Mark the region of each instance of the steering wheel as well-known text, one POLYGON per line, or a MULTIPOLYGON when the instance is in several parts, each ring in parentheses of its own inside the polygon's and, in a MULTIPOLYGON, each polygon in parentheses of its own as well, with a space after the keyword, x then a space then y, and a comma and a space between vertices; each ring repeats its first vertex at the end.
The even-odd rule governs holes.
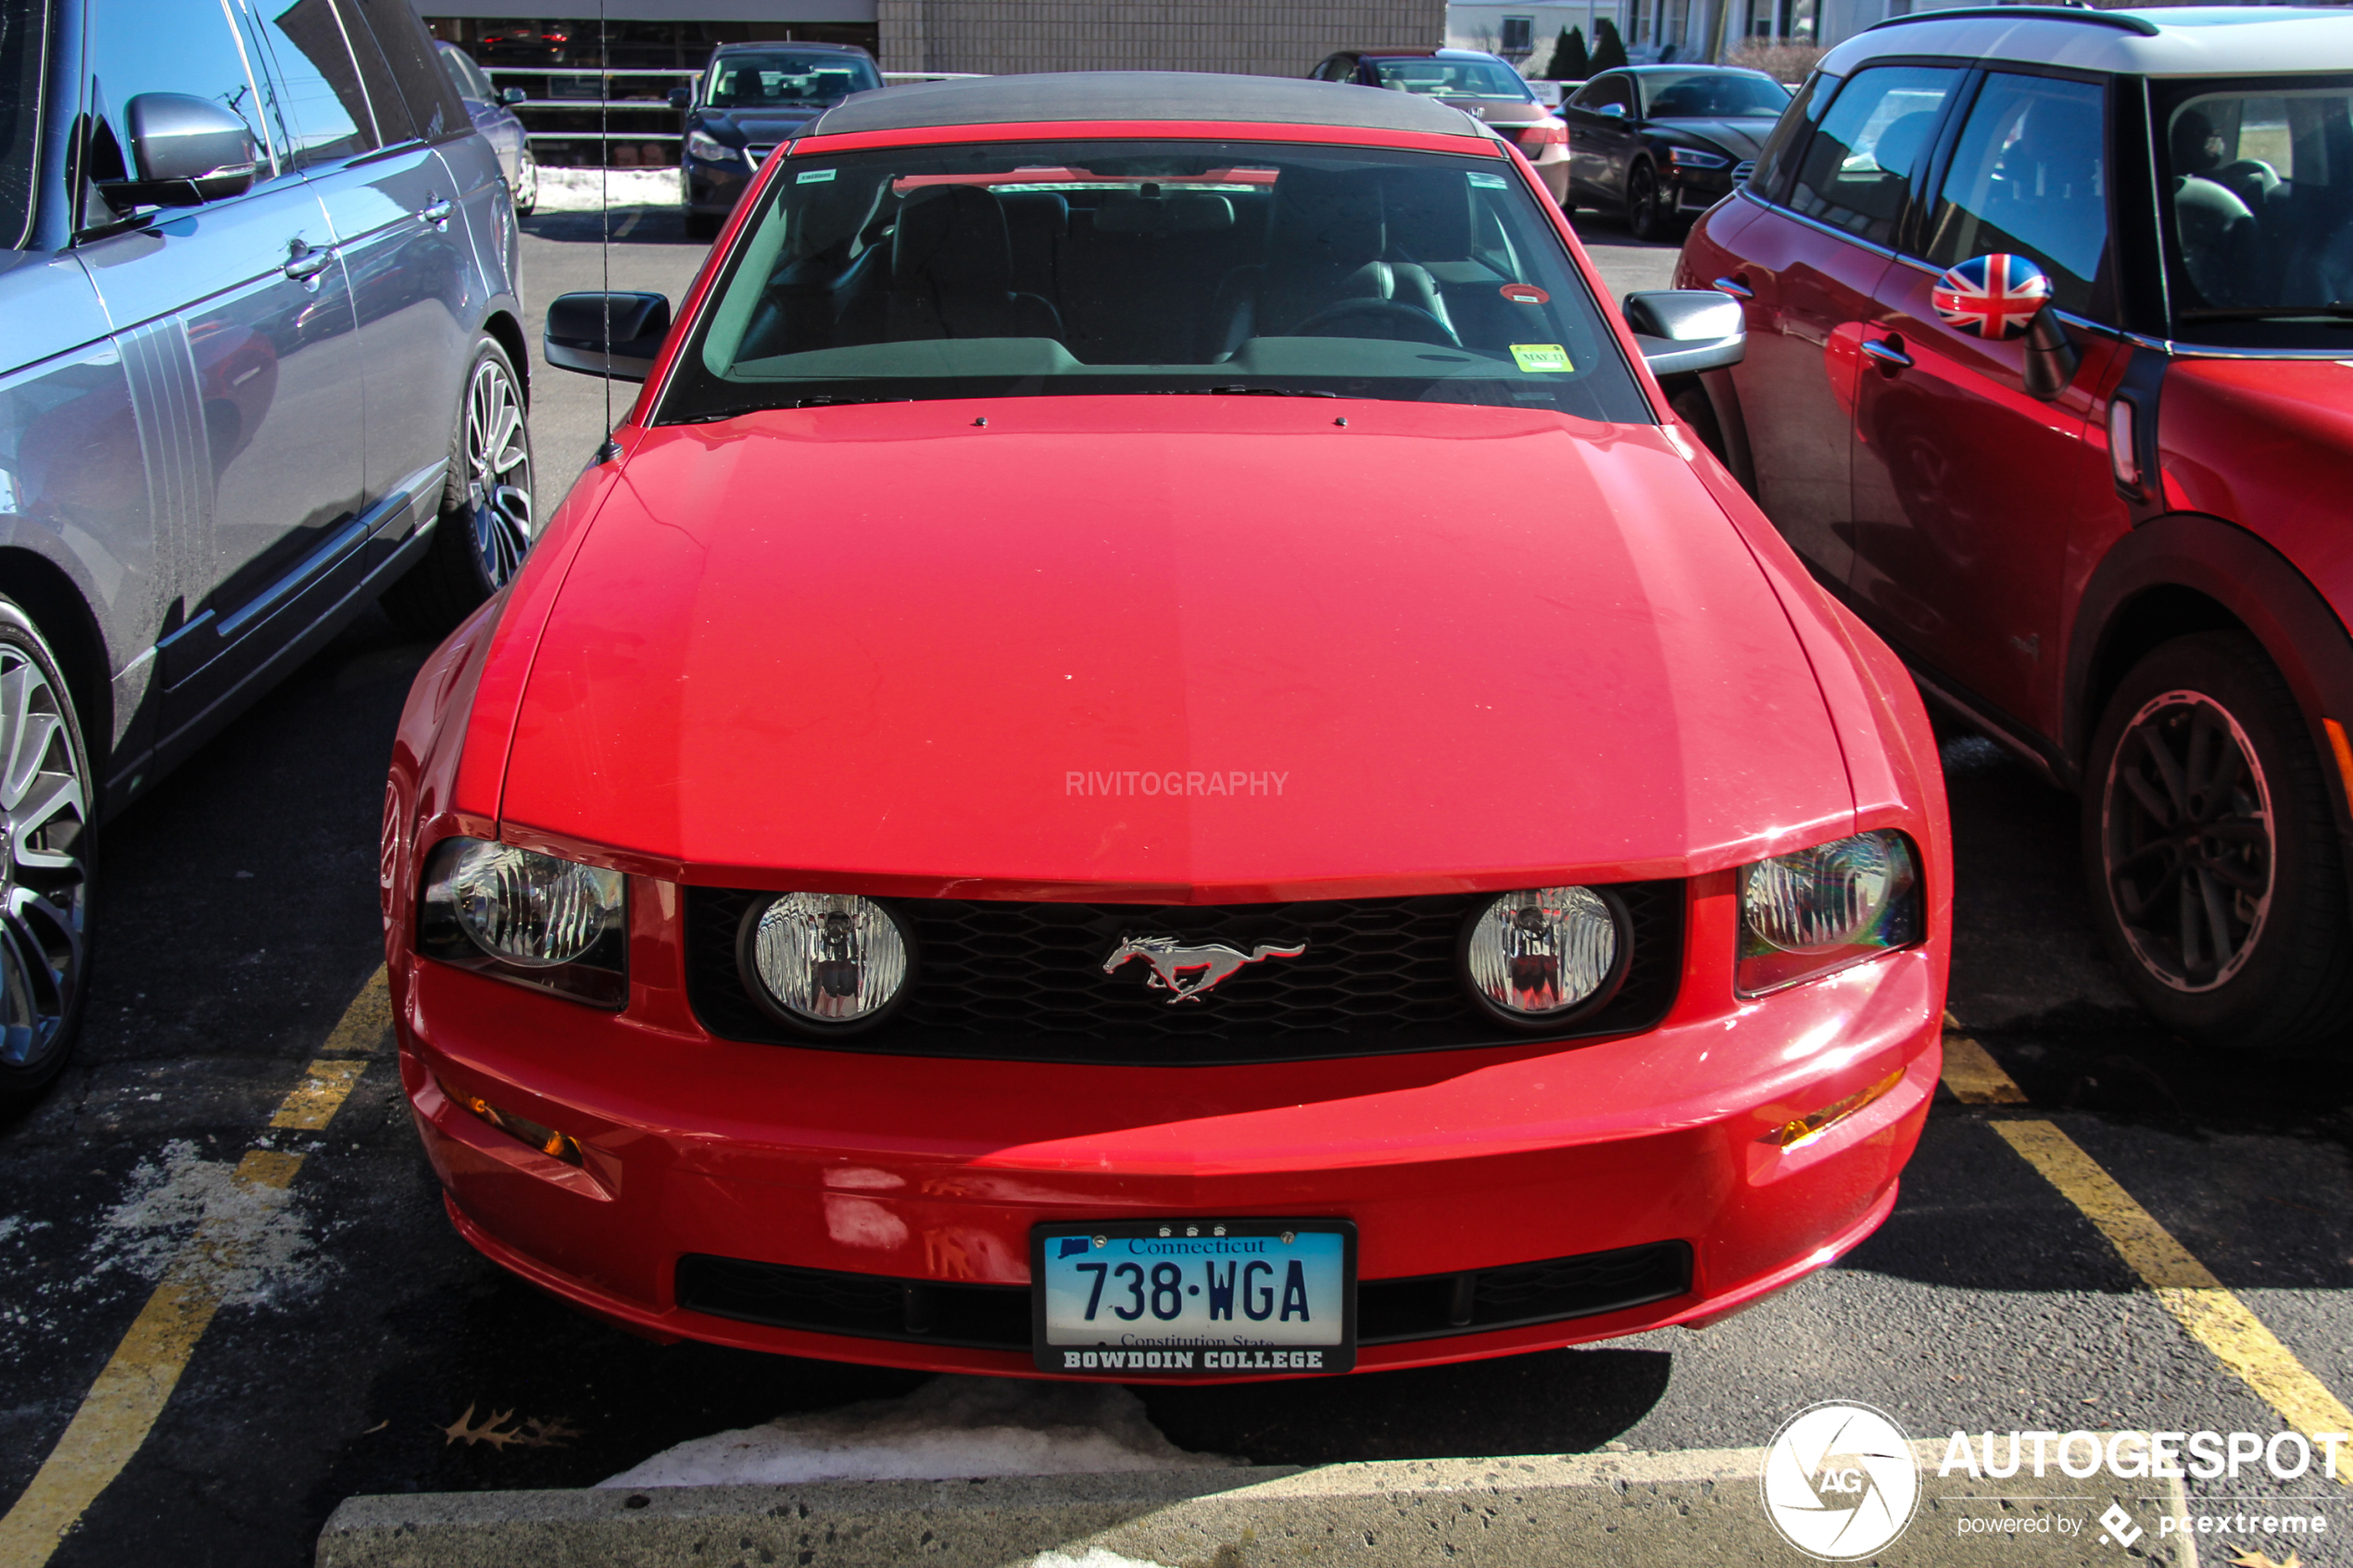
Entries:
POLYGON ((1316 311, 1291 328, 1286 335, 1373 336, 1460 348, 1460 339, 1447 324, 1423 307, 1393 300, 1361 298, 1340 301, 1316 311), (1376 322, 1395 330, 1372 333, 1335 331, 1335 325, 1353 318, 1363 318, 1368 325, 1376 322))

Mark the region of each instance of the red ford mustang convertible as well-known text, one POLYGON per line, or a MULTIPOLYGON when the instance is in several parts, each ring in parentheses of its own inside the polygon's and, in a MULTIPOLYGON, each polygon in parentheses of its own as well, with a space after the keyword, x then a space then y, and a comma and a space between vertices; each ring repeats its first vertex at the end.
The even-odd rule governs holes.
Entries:
POLYGON ((407 1094, 459 1230, 507 1269, 635 1331, 832 1359, 977 1373, 1219 1379, 1407 1366, 1548 1348, 1718 1317, 1824 1265, 1887 1215, 1937 1079, 1949 929, 1949 846, 1933 740, 1908 678, 1881 645, 1822 596, 1751 502, 1669 412, 1662 383, 1738 358, 1738 307, 1718 295, 1650 294, 1615 311, 1524 157, 1453 108, 1370 88, 1159 74, 990 79, 855 96, 770 159, 675 320, 660 295, 567 296, 549 310, 552 359, 646 383, 614 445, 576 486, 510 591, 457 633, 421 673, 400 730, 387 800, 383 889, 407 1094))

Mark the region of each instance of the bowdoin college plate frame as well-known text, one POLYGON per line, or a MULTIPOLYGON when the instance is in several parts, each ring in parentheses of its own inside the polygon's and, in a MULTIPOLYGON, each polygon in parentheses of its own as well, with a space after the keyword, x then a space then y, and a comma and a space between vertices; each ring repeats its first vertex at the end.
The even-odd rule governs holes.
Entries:
POLYGON ((1034 1358, 1040 1372, 1134 1381, 1160 1378, 1285 1377, 1350 1372, 1355 1363, 1357 1235, 1353 1222, 1337 1219, 1185 1218, 1129 1222, 1050 1223, 1034 1226, 1030 1236, 1034 1358), (1059 1341, 1049 1339, 1052 1287, 1086 1263, 1104 1263, 1099 1328, 1063 1328, 1059 1341), (1163 1263, 1176 1266, 1176 1317, 1160 1320, 1151 1308, 1168 1300, 1168 1277, 1152 1273, 1163 1263), (1312 1327, 1284 1320, 1287 1292, 1306 1297, 1312 1327), (1246 1286, 1268 1306, 1266 1331, 1253 1336, 1246 1286), (1113 1277, 1118 1266, 1133 1262, 1141 1272, 1135 1279, 1113 1277), (1224 1314, 1205 1323, 1215 1295, 1227 1303, 1224 1314), (1118 1307, 1133 1305, 1141 1315, 1130 1321, 1114 1314, 1118 1307), (1271 1265, 1268 1273, 1254 1276, 1247 1266, 1260 1261, 1271 1265), (1329 1278, 1334 1248, 1339 1256, 1337 1286, 1329 1278), (1151 1339, 1180 1341, 1161 1346, 1121 1342, 1151 1339))

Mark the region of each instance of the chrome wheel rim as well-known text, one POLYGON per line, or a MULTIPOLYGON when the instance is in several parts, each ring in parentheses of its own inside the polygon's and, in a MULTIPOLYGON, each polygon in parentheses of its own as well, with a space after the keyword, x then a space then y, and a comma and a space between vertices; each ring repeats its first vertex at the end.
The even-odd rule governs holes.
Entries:
POLYGON ((64 704, 39 665, 14 645, 0 644, 0 840, 6 853, 0 855, 0 1064, 21 1068, 40 1061, 56 1046, 69 1016, 82 978, 87 879, 81 851, 86 824, 86 792, 64 704))
POLYGON ((535 161, 526 151, 519 160, 518 180, 514 201, 519 207, 530 207, 535 204, 537 176, 535 161))
POLYGON ((534 542, 531 465, 521 398, 510 375, 497 360, 486 358, 477 366, 468 392, 464 450, 469 469, 468 509, 476 555, 488 586, 495 591, 510 580, 534 542))
POLYGON ((2246 734, 2229 712, 2202 693, 2175 689, 2153 697, 2133 715, 2110 759, 2102 800, 2102 865, 2112 909, 2135 956, 2152 977, 2185 994, 2210 991, 2235 978, 2259 945, 2268 920, 2274 887, 2275 839, 2268 782, 2246 734))

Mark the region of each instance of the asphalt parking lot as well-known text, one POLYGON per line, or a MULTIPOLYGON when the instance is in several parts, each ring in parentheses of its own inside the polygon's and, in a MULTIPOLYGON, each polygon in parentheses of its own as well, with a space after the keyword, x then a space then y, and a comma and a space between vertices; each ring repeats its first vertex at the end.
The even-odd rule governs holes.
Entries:
MULTIPOLYGON (((378 1031, 348 1011, 382 960, 373 884, 386 747, 409 678, 429 651, 371 614, 106 832, 99 848, 98 965, 81 1055, 52 1094, 0 1137, 0 1564, 307 1564, 327 1514, 352 1494, 591 1486, 690 1437, 918 1389, 922 1376, 637 1341, 579 1318, 482 1261, 448 1228, 378 1031), (236 1263, 208 1323, 180 1322, 185 1369, 158 1391, 154 1303, 192 1243, 228 1249, 236 1263), (167 1399, 118 1474, 91 1394, 129 1382, 167 1399), (239 1161, 286 1179, 234 1181, 239 1161)), ((1941 1097, 1888 1224, 1835 1267, 1718 1326, 1500 1361, 1327 1382, 1139 1390, 1149 1420, 1176 1446, 1271 1464, 1758 1447, 1800 1407, 1832 1398, 1875 1404, 1917 1437, 2015 1429, 2278 1432, 2353 1396, 2353 1071, 2196 1053, 2156 1033, 2133 1011, 2095 945, 2077 869, 2073 803, 1982 740, 1953 728, 1944 746, 1960 874, 1951 1011, 2020 1091, 2013 1104, 1941 1097), (2210 1282, 2149 1240, 2137 1210, 2210 1273, 2210 1282)), ((535 353, 536 455, 548 505, 598 440, 599 383, 547 370, 535 353)), ((701 256, 670 212, 616 215, 611 284, 682 293, 701 256)), ((528 220, 526 282, 533 307, 602 275, 594 214, 528 220)), ((2245 1476, 2190 1486, 2194 1508, 2303 1510, 2353 1532, 2339 1486, 2245 1476)), ((1617 288, 1663 284, 1674 255, 1589 220, 1593 254, 1617 288)), ((2339 1561, 2328 1543, 2238 1530, 2199 1539, 2206 1561, 2339 1561)), ((2085 1531, 2083 1561, 2188 1561, 2177 1545, 2107 1546, 2085 1531)))

